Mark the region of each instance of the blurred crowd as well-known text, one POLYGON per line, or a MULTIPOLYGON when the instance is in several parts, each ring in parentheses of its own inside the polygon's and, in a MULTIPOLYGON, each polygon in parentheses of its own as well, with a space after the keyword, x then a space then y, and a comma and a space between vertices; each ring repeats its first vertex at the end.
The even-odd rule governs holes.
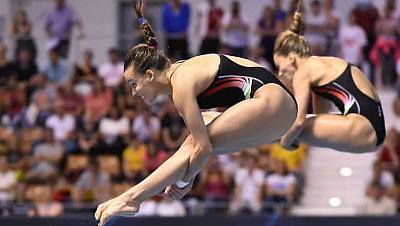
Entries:
MULTIPOLYGON (((10 33, 15 43, 15 49, 11 49, 0 41, 0 216, 58 216, 69 213, 92 212, 96 205, 122 192, 142 180, 174 153, 188 134, 183 121, 168 98, 160 97, 153 106, 146 106, 141 99, 132 96, 130 88, 123 80, 123 64, 120 53, 126 50, 109 47, 107 62, 95 66, 93 52, 89 49, 72 65, 67 64, 72 29, 84 30, 84 23, 65 0, 55 0, 55 5, 46 17, 45 24, 34 24, 43 27, 48 37, 45 50, 37 49, 35 38, 31 33, 33 25, 24 9, 20 9, 15 15, 10 33), (47 51, 48 57, 47 62, 37 62, 38 51, 47 51), (12 51, 13 58, 7 58, 7 51, 12 51)), ((157 196, 142 205, 140 215, 176 216, 223 213, 235 214, 244 213, 255 214, 274 211, 287 212, 290 206, 299 202, 306 180, 303 168, 308 149, 304 144, 294 151, 284 150, 278 143, 245 150, 237 154, 214 157, 197 178, 193 189, 183 201, 170 200, 157 196)), ((398 69, 398 18, 395 14, 395 1, 387 0, 383 16, 369 1, 360 1, 350 13, 347 21, 341 21, 332 0, 319 1, 313 0, 305 13, 305 33, 314 54, 339 56, 354 64, 367 67, 371 81, 380 80, 384 86, 395 87, 398 69)), ((189 19, 192 12, 207 16, 198 25, 205 31, 198 54, 223 53, 247 57, 274 71, 272 52, 275 37, 289 25, 297 1, 293 1, 289 11, 285 11, 278 0, 264 7, 255 31, 251 31, 241 8, 242 1, 232 1, 230 9, 226 11, 219 7, 217 0, 208 0, 208 7, 200 9, 191 9, 189 4, 179 0, 169 0, 163 6, 162 25, 168 47, 166 53, 173 59, 185 59, 191 55, 188 50, 189 42, 187 34, 190 24, 189 19), (259 43, 250 48, 249 35, 260 36, 259 43)), ((374 167, 374 176, 366 192, 371 202, 376 201, 376 196, 383 197, 382 188, 392 200, 400 200, 400 180, 396 178, 400 155, 400 141, 398 133, 391 131, 382 154, 374 167), (389 176, 381 176, 382 170, 390 172, 394 179, 389 182, 389 176)), ((400 100, 395 105, 400 113, 400 100)))

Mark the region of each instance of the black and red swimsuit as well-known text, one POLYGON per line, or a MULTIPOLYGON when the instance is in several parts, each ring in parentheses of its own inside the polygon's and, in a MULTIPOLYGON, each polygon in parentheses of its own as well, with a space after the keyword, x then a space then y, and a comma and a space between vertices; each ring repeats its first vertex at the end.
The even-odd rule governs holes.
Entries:
POLYGON ((215 78, 209 87, 196 97, 198 104, 201 109, 206 109, 218 107, 230 107, 241 101, 252 98, 257 90, 262 86, 269 83, 274 83, 284 88, 293 99, 296 102, 294 97, 279 79, 277 79, 273 73, 262 67, 245 67, 234 62, 224 55, 219 55, 220 61, 219 69, 215 78))
POLYGON ((358 114, 362 115, 368 119, 374 128, 376 133, 377 139, 376 145, 378 146, 383 143, 386 135, 384 117, 381 105, 381 103, 373 99, 359 90, 353 80, 351 72, 351 64, 349 64, 345 70, 339 77, 332 81, 327 84, 320 86, 316 87, 312 87, 313 92, 322 97, 332 101, 337 107, 341 111, 342 115, 346 115, 351 113, 358 114))

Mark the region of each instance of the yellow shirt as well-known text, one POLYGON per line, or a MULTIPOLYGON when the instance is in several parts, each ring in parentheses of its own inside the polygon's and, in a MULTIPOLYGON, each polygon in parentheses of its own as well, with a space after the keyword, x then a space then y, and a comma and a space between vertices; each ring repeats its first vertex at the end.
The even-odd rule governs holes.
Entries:
POLYGON ((135 171, 139 171, 143 169, 145 169, 145 164, 147 148, 146 145, 143 144, 141 145, 135 149, 129 146, 123 151, 123 158, 124 164, 128 165, 128 169, 135 171))
POLYGON ((270 157, 276 159, 284 161, 288 167, 289 172, 290 171, 297 170, 301 165, 302 164, 306 154, 307 148, 307 146, 303 144, 300 144, 299 148, 295 149, 296 150, 289 151, 283 148, 279 143, 275 143, 270 146, 270 157))

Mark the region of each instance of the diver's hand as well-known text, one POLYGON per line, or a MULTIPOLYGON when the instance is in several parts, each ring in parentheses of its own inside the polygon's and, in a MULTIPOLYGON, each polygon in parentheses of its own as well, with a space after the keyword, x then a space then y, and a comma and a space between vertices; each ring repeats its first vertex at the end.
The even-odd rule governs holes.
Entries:
POLYGON ((96 220, 99 221, 99 226, 102 226, 106 224, 112 217, 117 215, 132 216, 136 214, 139 210, 140 205, 140 201, 132 200, 127 196, 127 195, 123 194, 115 198, 105 202, 99 205, 96 211, 95 216, 96 220))

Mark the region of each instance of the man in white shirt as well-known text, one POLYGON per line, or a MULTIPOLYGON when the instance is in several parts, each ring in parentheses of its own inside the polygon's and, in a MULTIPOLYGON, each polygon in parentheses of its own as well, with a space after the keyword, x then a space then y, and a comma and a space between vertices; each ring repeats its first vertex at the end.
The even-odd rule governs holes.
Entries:
POLYGON ((117 87, 121 82, 123 77, 124 64, 123 66, 123 64, 119 59, 118 49, 112 48, 108 51, 109 57, 109 62, 107 62, 101 66, 99 72, 99 76, 103 78, 106 86, 113 88, 117 87))
POLYGON ((361 65, 363 58, 363 48, 367 43, 367 39, 365 31, 358 25, 357 25, 353 14, 350 14, 348 20, 348 24, 340 28, 339 35, 339 43, 341 47, 341 58, 345 59, 348 62, 355 65, 361 65))
POLYGON ((68 114, 66 114, 62 100, 57 100, 54 105, 55 113, 56 114, 51 115, 46 121, 46 127, 54 129, 53 130, 55 139, 58 141, 65 141, 69 138, 70 132, 72 132, 75 128, 75 119, 72 115, 68 114))
POLYGON ((245 166, 241 168, 236 172, 235 177, 235 185, 233 198, 230 204, 229 211, 232 214, 237 214, 245 208, 249 208, 254 215, 260 212, 262 207, 262 189, 264 178, 264 170, 257 168, 256 162, 253 155, 249 155, 245 160, 245 166))
POLYGON ((5 156, 0 156, 0 205, 1 207, 2 203, 6 203, 12 201, 14 198, 14 189, 17 183, 16 174, 15 172, 10 170, 8 166, 8 163, 5 156))
POLYGON ((223 29, 222 38, 222 43, 227 46, 232 55, 242 57, 246 57, 246 50, 249 44, 248 35, 249 26, 247 22, 242 15, 241 12, 240 1, 233 1, 231 4, 231 10, 229 13, 225 14, 222 20, 222 31, 223 29))

